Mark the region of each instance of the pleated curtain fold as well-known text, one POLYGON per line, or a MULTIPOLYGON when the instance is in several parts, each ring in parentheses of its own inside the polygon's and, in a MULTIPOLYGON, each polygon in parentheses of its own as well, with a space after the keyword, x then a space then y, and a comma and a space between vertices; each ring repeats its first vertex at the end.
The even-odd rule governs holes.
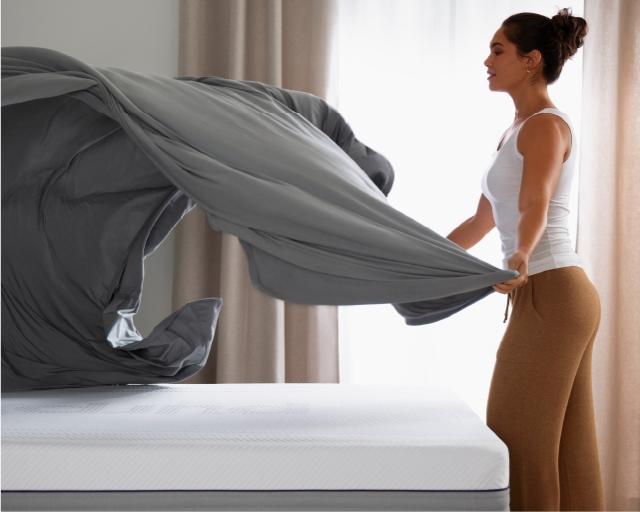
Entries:
POLYGON ((578 251, 589 264, 589 273, 601 296, 602 320, 594 346, 592 369, 594 402, 606 510, 640 510, 640 319, 638 302, 640 298, 640 133, 640 3, 636 0, 585 0, 585 18, 590 26, 584 48, 583 116, 581 129, 578 230, 578 251))
MULTIPOLYGON (((184 383, 239 383, 314 382, 335 383, 339 381, 338 337, 338 311, 336 306, 313 306, 288 303, 269 296, 254 288, 250 280, 246 256, 237 238, 230 234, 213 231, 208 225, 202 210, 196 206, 177 227, 173 294, 172 301, 175 309, 190 301, 205 297, 221 296, 224 303, 218 322, 211 354, 205 367, 184 383)), ((328 85, 333 21, 336 12, 333 0, 180 0, 180 19, 179 75, 184 76, 218 76, 231 79, 259 81, 288 89, 301 90, 326 98, 328 85)))

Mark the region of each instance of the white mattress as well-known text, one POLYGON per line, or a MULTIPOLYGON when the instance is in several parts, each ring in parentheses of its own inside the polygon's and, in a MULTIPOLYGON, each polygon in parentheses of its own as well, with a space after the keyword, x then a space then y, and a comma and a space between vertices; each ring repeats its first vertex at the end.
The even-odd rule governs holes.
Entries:
POLYGON ((445 389, 420 386, 383 386, 332 384, 161 384, 42 390, 2 394, 2 491, 67 490, 311 490, 498 490, 508 488, 508 448, 458 396, 445 389))

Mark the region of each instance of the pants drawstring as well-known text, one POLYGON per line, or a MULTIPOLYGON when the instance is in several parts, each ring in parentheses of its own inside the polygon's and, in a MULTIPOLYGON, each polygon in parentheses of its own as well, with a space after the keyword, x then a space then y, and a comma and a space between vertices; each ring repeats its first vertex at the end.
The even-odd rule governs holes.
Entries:
POLYGON ((508 315, 509 304, 511 300, 511 293, 510 291, 507 295, 507 303, 505 311, 505 314, 503 322, 504 323, 507 321, 508 315))

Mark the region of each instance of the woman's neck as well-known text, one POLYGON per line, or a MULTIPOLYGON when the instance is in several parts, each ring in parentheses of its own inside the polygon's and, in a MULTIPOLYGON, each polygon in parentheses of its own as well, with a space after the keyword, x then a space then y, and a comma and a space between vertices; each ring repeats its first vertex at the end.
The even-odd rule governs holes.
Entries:
POLYGON ((512 94, 512 98, 514 102, 515 109, 514 122, 520 122, 544 108, 554 107, 553 103, 549 97, 547 91, 546 86, 536 88, 532 87, 528 87, 516 94, 512 94))

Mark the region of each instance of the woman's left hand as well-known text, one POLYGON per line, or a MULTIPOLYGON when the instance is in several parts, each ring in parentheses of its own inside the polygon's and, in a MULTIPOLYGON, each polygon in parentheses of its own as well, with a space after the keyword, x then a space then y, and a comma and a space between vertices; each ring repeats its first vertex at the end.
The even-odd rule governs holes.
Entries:
POLYGON ((522 252, 516 251, 510 258, 508 261, 508 268, 518 271, 520 275, 515 278, 514 279, 493 285, 494 290, 500 293, 507 293, 526 284, 528 280, 528 256, 522 252))

